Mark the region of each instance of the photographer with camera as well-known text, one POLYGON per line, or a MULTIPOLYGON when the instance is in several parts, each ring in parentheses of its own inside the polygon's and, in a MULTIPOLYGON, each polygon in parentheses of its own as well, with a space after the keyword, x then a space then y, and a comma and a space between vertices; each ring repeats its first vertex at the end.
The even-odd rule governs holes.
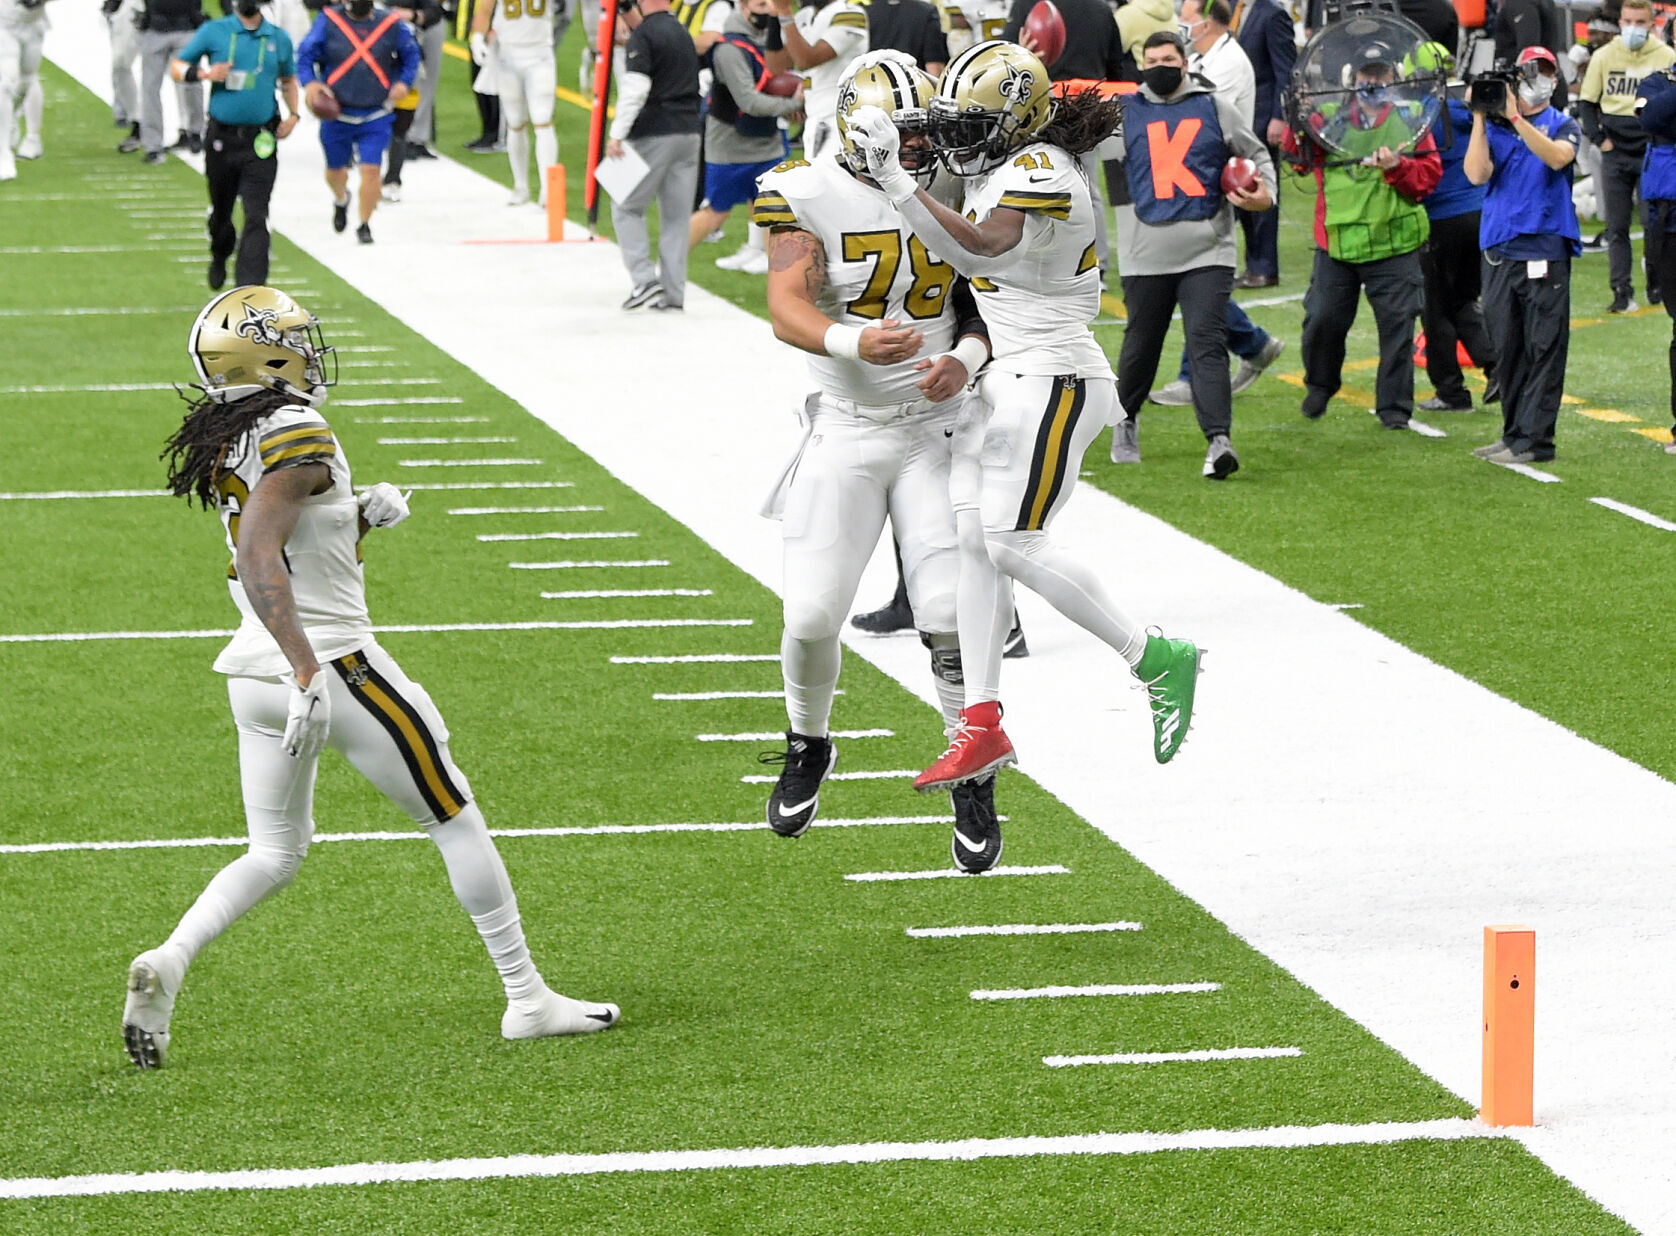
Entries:
POLYGON ((1581 252, 1580 231, 1570 192, 1571 169, 1581 137, 1578 123, 1553 107, 1550 101, 1559 75, 1556 57, 1545 48, 1536 45, 1520 53, 1515 71, 1479 75, 1468 88, 1474 123, 1462 165, 1470 182, 1488 186, 1481 212, 1480 245, 1485 256, 1484 299, 1486 325, 1497 352, 1504 422, 1502 438, 1473 452, 1480 458, 1503 464, 1548 461, 1555 457, 1554 432, 1561 400, 1568 351, 1571 259, 1581 252))

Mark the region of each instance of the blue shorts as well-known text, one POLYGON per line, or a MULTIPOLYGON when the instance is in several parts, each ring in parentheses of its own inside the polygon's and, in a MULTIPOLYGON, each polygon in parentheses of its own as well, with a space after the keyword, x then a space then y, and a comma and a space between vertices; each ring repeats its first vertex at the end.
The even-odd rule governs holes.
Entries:
POLYGON ((379 166, 390 143, 394 124, 394 115, 387 114, 355 125, 338 120, 325 121, 320 124, 320 139, 329 169, 344 169, 350 164, 352 146, 357 153, 360 161, 364 166, 379 166))
POLYGON ((737 205, 753 201, 757 195, 756 180, 764 173, 778 166, 784 159, 774 159, 763 162, 744 164, 707 164, 705 171, 705 197, 710 209, 725 213, 737 205))

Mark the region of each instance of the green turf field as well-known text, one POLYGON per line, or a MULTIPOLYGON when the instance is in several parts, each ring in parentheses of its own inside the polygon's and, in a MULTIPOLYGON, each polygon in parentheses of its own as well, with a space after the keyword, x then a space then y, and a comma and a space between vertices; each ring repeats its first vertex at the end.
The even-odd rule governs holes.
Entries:
MULTIPOLYGON (((502 840, 536 958, 556 988, 624 1006, 623 1026, 587 1040, 510 1044, 498 1039, 499 986, 426 841, 318 841, 297 882, 202 955, 178 1004, 170 1068, 147 1076, 127 1065, 117 1032, 127 960, 162 937, 232 847, 0 854, 0 917, 11 926, 0 982, 12 1037, 0 1078, 0 1178, 148 1171, 311 1167, 359 1162, 1409 1121, 1469 1116, 1471 1109, 1245 944, 1022 776, 1003 786, 1010 865, 1064 865, 1068 875, 856 884, 843 876, 946 866, 946 824, 831 827, 793 846, 758 831, 546 836, 502 840), (1045 1068, 1050 1053, 1285 1047, 1301 1055, 1194 1066, 1045 1068), (1041 983, 1220 983, 1214 992, 1106 999, 975 1001, 970 991, 1041 983), (1119 921, 1142 930, 1034 937, 914 939, 908 927, 1119 921)), ((653 705, 651 694, 779 685, 774 664, 614 664, 611 657, 776 651, 776 598, 505 398, 280 238, 275 283, 306 288, 349 360, 401 359, 404 377, 433 379, 484 436, 509 436, 546 462, 516 475, 570 489, 425 495, 420 517, 366 545, 374 621, 419 624, 640 617, 644 602, 539 599, 541 588, 669 586, 710 589, 678 612, 751 624, 683 629, 425 632, 382 639, 438 701, 491 827, 550 828, 757 820, 757 742, 691 742, 694 734, 776 731, 784 720, 774 699, 653 705), (443 514, 495 505, 575 504, 565 528, 635 531, 633 540, 591 543, 585 557, 669 560, 670 568, 565 571, 562 583, 507 569, 507 550, 469 535, 526 529, 529 516, 443 514)), ((1387 433, 1347 402, 1315 426, 1297 417, 1295 388, 1269 377, 1237 406, 1246 470, 1224 487, 1198 479, 1201 445, 1185 411, 1149 411, 1140 470, 1090 461, 1095 482, 1325 600, 1363 603, 1362 620, 1662 773, 1667 685, 1655 623, 1671 583, 1663 533, 1588 504, 1601 493, 1671 516, 1660 451, 1622 426, 1566 415, 1553 486, 1478 463, 1465 452, 1493 435, 1490 413, 1448 418, 1446 441, 1387 433)), ((1510 1141, 1083 1157, 1062 1156, 0 1202, 4 1231, 648 1232, 1615 1233, 1627 1230, 1510 1141)), ((10 253, 4 258, 0 493, 156 488, 159 447, 181 412, 171 391, 23 392, 17 387, 183 381, 185 328, 204 297, 197 176, 117 157, 104 108, 49 70, 50 155, 9 188, 62 200, 0 202, 8 247, 100 245, 106 253, 10 253), (119 313, 52 317, 43 310, 103 307, 119 313)), ((0 843, 240 836, 234 739, 211 639, 0 643, 7 803, 0 843)), ((0 610, 5 633, 209 630, 233 625, 217 520, 161 497, 0 502, 0 610)), ((1578 329, 1572 393, 1661 425, 1663 317, 1578 329)), ((915 769, 932 753, 933 714, 858 658, 850 658, 833 724, 895 733, 846 745, 847 767, 915 769)), ((377 424, 380 370, 349 370, 327 411, 363 483, 416 449, 377 441, 425 428, 377 424)), ((315 797, 322 834, 401 829, 406 822, 331 756, 315 797)), ((825 820, 935 815, 942 806, 895 781, 835 782, 822 805, 825 820)), ((442 144, 465 139, 463 66, 452 59, 442 144)), ((705 268, 696 279, 757 309, 755 280, 705 268)), ((1302 228, 1290 228, 1282 293, 1302 291, 1302 228)), ((1263 311, 1266 326, 1295 331, 1297 305, 1263 311)))

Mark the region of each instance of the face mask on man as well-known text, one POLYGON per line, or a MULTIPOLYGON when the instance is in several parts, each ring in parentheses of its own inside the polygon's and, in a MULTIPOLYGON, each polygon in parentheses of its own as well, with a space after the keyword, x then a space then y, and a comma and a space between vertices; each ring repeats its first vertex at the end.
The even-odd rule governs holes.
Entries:
POLYGON ((1193 42, 1196 36, 1193 32, 1197 29, 1197 24, 1181 21, 1177 22, 1177 34, 1183 43, 1190 46, 1193 42))
POLYGON ((1649 32, 1646 27, 1638 26, 1626 26, 1621 29, 1621 36, 1627 48, 1633 51, 1638 50, 1646 44, 1649 32))
POLYGON ((773 13, 754 13, 749 15, 749 20, 752 26, 758 30, 766 30, 778 20, 773 13))
POLYGON ((1184 74, 1182 67, 1175 65, 1154 65, 1144 69, 1142 73, 1143 80, 1148 89, 1160 97, 1169 97, 1181 86, 1184 74))
POLYGON ((247 18, 256 16, 260 11, 260 0, 237 0, 235 8, 238 15, 247 18))
POLYGON ((357 20, 365 20, 371 16, 373 8, 373 0, 348 0, 347 8, 350 16, 357 20))
POLYGON ((1534 82, 1522 83, 1519 88, 1519 96, 1522 103, 1529 108, 1545 103, 1551 98, 1555 82, 1545 76, 1539 76, 1534 82))

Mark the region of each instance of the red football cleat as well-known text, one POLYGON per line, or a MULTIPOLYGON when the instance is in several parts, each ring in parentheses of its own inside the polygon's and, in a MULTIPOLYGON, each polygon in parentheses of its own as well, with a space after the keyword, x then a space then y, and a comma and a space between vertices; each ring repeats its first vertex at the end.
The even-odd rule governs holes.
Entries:
POLYGON ((1001 709, 999 702, 991 701, 974 705, 962 710, 960 723, 953 732, 950 746, 938 760, 915 780, 914 787, 921 792, 944 789, 982 778, 1005 766, 1017 763, 1013 745, 1000 727, 1001 709))

